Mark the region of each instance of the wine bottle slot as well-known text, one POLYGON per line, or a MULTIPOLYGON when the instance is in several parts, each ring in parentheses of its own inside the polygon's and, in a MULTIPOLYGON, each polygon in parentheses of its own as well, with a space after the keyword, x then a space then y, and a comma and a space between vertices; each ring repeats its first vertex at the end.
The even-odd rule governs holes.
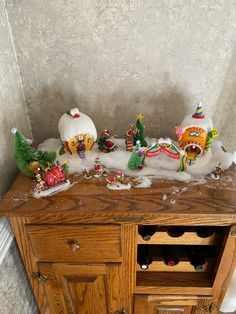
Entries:
POLYGON ((171 227, 167 227, 167 232, 170 237, 175 237, 173 238, 181 237, 184 233, 184 229, 178 226, 169 226, 171 227))
POLYGON ((139 230, 138 231, 144 241, 149 241, 154 234, 155 234, 156 230, 156 226, 151 225, 149 226, 139 226, 139 230))
POLYGON ((196 228, 196 232, 198 236, 198 237, 205 238, 212 236, 214 234, 214 230, 210 227, 205 226, 203 227, 198 227, 196 228))
POLYGON ((173 249, 173 247, 170 246, 162 248, 162 255, 164 263, 168 266, 174 266, 178 264, 179 262, 179 260, 176 250, 173 249))
POLYGON ((139 245, 138 248, 138 252, 137 261, 140 266, 140 267, 142 270, 146 270, 148 269, 150 264, 153 262, 153 258, 150 254, 150 252, 149 245, 139 245))
POLYGON ((194 268, 195 270, 199 272, 202 271, 206 262, 206 251, 201 248, 195 248, 191 247, 189 250, 189 259, 190 263, 194 268))

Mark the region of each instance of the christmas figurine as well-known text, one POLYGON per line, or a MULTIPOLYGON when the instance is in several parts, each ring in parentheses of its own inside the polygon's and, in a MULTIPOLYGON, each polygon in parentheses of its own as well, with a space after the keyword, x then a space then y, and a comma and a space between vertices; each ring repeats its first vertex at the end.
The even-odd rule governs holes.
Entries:
POLYGON ((132 153, 128 162, 128 168, 132 170, 141 169, 144 167, 145 153, 145 149, 141 147, 140 141, 138 140, 134 149, 133 153, 132 153))
MULTIPOLYGON (((91 118, 84 113, 80 112, 78 108, 74 108, 67 112, 68 113, 63 114, 59 121, 58 125, 58 129, 60 136, 61 141, 66 151, 72 155, 78 153, 80 157, 83 156, 82 151, 86 152, 92 149, 93 146, 97 139, 97 133, 96 128, 91 118), (83 150, 79 147, 81 143, 77 139, 82 135, 83 137, 83 150)), ((59 152, 63 153, 63 149, 59 152)))
POLYGON ((213 128, 212 120, 208 118, 204 115, 202 107, 202 103, 199 103, 196 110, 194 114, 189 116, 185 117, 180 126, 176 127, 175 130, 178 137, 179 144, 180 148, 186 152, 188 159, 191 162, 202 156, 206 157, 207 155, 210 161, 211 155, 211 151, 210 147, 213 139, 218 136, 217 130, 213 128))
POLYGON ((144 118, 141 114, 141 113, 137 115, 136 126, 136 131, 133 137, 133 144, 136 145, 136 142, 139 140, 142 147, 147 147, 148 145, 145 139, 144 138, 144 128, 145 128, 142 123, 142 119, 144 118))
POLYGON ((151 158, 159 156, 161 154, 167 155, 170 159, 174 159, 179 160, 179 167, 177 171, 186 171, 187 153, 186 155, 185 151, 181 150, 174 144, 170 138, 166 137, 165 138, 161 138, 157 140, 159 141, 153 143, 152 145, 147 148, 145 153, 147 158, 151 158))
POLYGON ((94 171, 97 173, 93 176, 96 178, 97 178, 101 177, 104 173, 104 168, 102 164, 101 166, 100 159, 98 156, 95 160, 94 171))
POLYGON ((125 184, 124 181, 124 174, 120 172, 117 172, 115 176, 110 177, 106 179, 108 183, 107 186, 108 189, 113 190, 127 190, 131 188, 131 184, 129 183, 125 184))
POLYGON ((70 182, 67 177, 68 167, 66 163, 61 164, 58 161, 56 165, 48 165, 48 167, 44 168, 38 168, 36 171, 36 175, 37 185, 33 193, 33 197, 38 198, 45 197, 66 189, 70 186, 70 182))
POLYGON ((87 180, 92 178, 92 176, 90 176, 88 170, 85 168, 84 170, 83 177, 87 180))
POLYGON ((215 180, 217 180, 221 177, 219 175, 223 170, 221 166, 221 163, 219 163, 215 168, 215 169, 211 174, 211 178, 215 180))
POLYGON ((17 165, 20 171, 25 175, 30 177, 34 177, 36 172, 38 168, 42 168, 47 166, 47 165, 52 163, 55 159, 56 155, 54 152, 48 152, 36 149, 32 147, 29 143, 29 142, 23 135, 20 131, 15 128, 13 128, 11 132, 14 134, 14 142, 13 147, 17 165))
POLYGON ((84 135, 81 134, 76 137, 77 139, 78 144, 77 145, 77 151, 78 153, 80 158, 83 159, 85 158, 85 154, 86 148, 84 141, 85 139, 84 135))
POLYGON ((134 141, 134 136, 137 132, 137 130, 134 124, 130 124, 129 126, 129 130, 126 132, 125 137, 126 151, 130 151, 131 152, 133 151, 134 141))
POLYGON ((110 140, 110 134, 108 130, 106 128, 101 134, 101 135, 98 141, 98 148, 102 151, 107 153, 113 151, 116 147, 116 145, 111 141, 110 140))

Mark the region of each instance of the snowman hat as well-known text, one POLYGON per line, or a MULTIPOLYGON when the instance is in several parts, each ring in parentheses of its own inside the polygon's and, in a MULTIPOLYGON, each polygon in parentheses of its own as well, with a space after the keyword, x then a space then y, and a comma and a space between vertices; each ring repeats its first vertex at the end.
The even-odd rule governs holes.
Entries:
POLYGON ((205 116, 203 112, 202 106, 203 106, 201 102, 199 102, 197 108, 195 112, 192 116, 193 118, 198 119, 204 119, 205 117, 205 116))

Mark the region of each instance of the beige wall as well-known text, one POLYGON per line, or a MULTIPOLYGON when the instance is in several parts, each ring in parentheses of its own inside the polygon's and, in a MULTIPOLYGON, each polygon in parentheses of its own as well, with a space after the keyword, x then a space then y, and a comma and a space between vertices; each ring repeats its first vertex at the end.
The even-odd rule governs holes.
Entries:
MULTIPOLYGON (((0 145, 1 149, 0 158, 0 197, 8 188, 17 173, 14 157, 12 151, 12 137, 10 132, 12 127, 17 127, 23 131, 27 136, 31 136, 30 128, 25 106, 19 74, 12 44, 6 12, 4 6, 4 2, 0 0, 0 87, 0 145)), ((7 257, 0 267, 0 313, 7 314, 27 313, 32 314, 36 314, 37 310, 34 301, 19 254, 17 253, 16 244, 13 243, 7 257)))
POLYGON ((236 72, 235 68, 236 56, 236 0, 144 0, 92 0, 71 1, 53 0, 6 0, 21 72, 26 100, 34 136, 38 141, 51 136, 57 136, 57 122, 63 112, 76 105, 93 118, 99 131, 106 127, 121 137, 127 128, 129 122, 133 121, 137 112, 141 111, 145 117, 146 134, 153 136, 170 135, 174 126, 179 123, 186 113, 193 110, 200 99, 205 105, 205 112, 214 119, 214 123, 221 133, 226 149, 235 150, 235 127, 232 121, 236 114, 235 100, 236 96, 236 72))
MULTIPOLYGON (((63 112, 76 105, 93 118, 99 131, 106 127, 116 134, 123 136, 129 122, 133 121, 137 112, 141 111, 145 117, 146 134, 153 136, 170 135, 173 127, 180 122, 184 115, 195 107, 196 102, 202 100, 205 105, 205 110, 214 120, 221 133, 223 141, 228 149, 235 151, 236 79, 236 0, 144 0, 80 0, 49 0, 0 0, 0 148, 0 196, 7 190, 16 173, 14 158, 11 149, 11 127, 17 127, 30 137, 31 133, 11 37, 12 30, 18 64, 23 84, 23 89, 34 137, 39 141, 50 136, 57 136, 57 121, 63 112), (11 27, 8 26, 7 12, 11 27), (4 7, 6 2, 7 14, 4 7)), ((0 268, 0 300, 2 313, 24 313, 35 314, 37 310, 24 273, 20 259, 13 244, 8 256, 0 268)))

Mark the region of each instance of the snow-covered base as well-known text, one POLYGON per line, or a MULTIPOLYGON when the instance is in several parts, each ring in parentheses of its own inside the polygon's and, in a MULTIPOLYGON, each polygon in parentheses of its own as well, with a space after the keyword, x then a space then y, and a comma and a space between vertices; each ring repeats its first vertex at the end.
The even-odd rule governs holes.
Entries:
MULTIPOLYGON (((131 153, 126 151, 124 139, 117 139, 113 138, 111 139, 117 147, 115 151, 108 153, 104 153, 98 150, 96 143, 92 150, 86 153, 86 159, 81 159, 76 155, 71 155, 67 152, 63 155, 59 155, 59 149, 61 145, 60 140, 56 139, 48 139, 38 147, 43 150, 53 151, 57 151, 57 158, 59 162, 67 161, 70 173, 80 173, 87 169, 88 171, 93 169, 95 158, 99 157, 102 163, 108 171, 121 171, 126 175, 135 177, 146 176, 150 176, 155 178, 172 179, 180 181, 186 181, 195 180, 195 177, 199 178, 209 174, 214 171, 216 166, 220 163, 223 170, 225 170, 229 168, 233 162, 233 154, 222 151, 222 145, 220 141, 213 141, 211 148, 208 153, 205 154, 192 163, 192 165, 187 165, 187 172, 177 172, 179 165, 179 161, 170 158, 163 154, 158 155, 157 157, 145 159, 145 167, 141 170, 131 170, 127 167, 131 153)), ((156 139, 152 139, 146 138, 149 145, 153 143, 156 139)))
POLYGON ((107 184, 107 188, 111 190, 129 190, 131 188, 131 184, 130 183, 126 184, 123 184, 119 182, 111 184, 109 183, 107 184))
POLYGON ((35 189, 33 193, 33 197, 38 199, 39 198, 46 197, 54 194, 61 191, 68 189, 70 186, 71 185, 69 180, 67 180, 63 183, 61 183, 61 184, 54 187, 50 188, 46 190, 40 190, 37 188, 35 189))

